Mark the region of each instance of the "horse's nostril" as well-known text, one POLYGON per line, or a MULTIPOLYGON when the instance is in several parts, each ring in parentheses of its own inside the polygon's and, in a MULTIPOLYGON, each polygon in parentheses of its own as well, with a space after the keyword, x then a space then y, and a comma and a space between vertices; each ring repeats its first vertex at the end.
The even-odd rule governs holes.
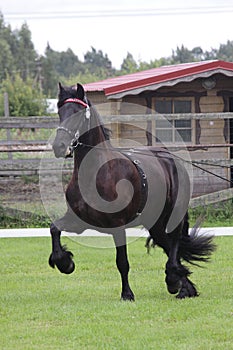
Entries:
POLYGON ((66 150, 66 146, 65 143, 61 142, 60 146, 59 147, 59 148, 61 151, 65 151, 66 150))
POLYGON ((62 142, 58 144, 56 143, 53 144, 53 149, 56 157, 63 157, 65 154, 67 146, 66 146, 64 142, 62 142))

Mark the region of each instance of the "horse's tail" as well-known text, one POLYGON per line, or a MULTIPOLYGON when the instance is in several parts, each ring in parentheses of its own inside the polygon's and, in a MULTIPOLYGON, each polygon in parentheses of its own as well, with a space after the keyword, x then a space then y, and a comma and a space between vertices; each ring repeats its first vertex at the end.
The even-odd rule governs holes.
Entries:
POLYGON ((213 235, 201 234, 199 233, 201 220, 199 220, 191 230, 190 234, 189 231, 188 214, 184 219, 184 224, 181 239, 180 238, 179 253, 180 257, 189 263, 194 265, 198 265, 197 262, 207 262, 210 258, 211 254, 216 250, 216 246, 213 241, 214 237, 213 235))

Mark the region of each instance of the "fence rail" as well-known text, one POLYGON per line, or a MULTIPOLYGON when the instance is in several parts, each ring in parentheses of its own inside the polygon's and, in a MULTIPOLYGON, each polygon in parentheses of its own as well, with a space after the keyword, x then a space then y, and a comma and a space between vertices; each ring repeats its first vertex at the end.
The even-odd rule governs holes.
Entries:
POLYGON ((40 117, 34 116, 32 117, 0 117, 0 128, 7 129, 51 129, 57 127, 59 121, 58 117, 54 117, 46 116, 40 117))
POLYGON ((11 142, 11 141, 4 144, 0 144, 0 152, 5 153, 7 153, 12 152, 10 153, 19 152, 47 152, 52 150, 52 149, 51 145, 47 144, 47 142, 46 141, 42 141, 38 142, 39 141, 25 143, 21 142, 23 143, 11 142))
MULTIPOLYGON (((43 163, 41 167, 41 158, 31 158, 29 159, 15 159, 9 160, 7 159, 1 160, 0 172, 0 176, 20 176, 24 175, 28 176, 33 175, 37 175, 41 173, 50 175, 60 170, 59 162, 54 159, 47 159, 43 158, 43 163)), ((67 159, 63 165, 63 173, 69 173, 73 168, 73 159, 67 159)))
MULTIPOLYGON (((165 118, 168 120, 178 120, 176 119, 185 120, 203 120, 233 119, 233 112, 225 112, 223 113, 186 113, 164 114, 144 114, 130 115, 132 114, 124 115, 107 115, 101 117, 104 123, 127 122, 136 121, 134 122, 142 121, 161 120, 165 118)), ((59 121, 59 117, 43 116, 33 116, 29 117, 0 117, 0 128, 8 129, 17 128, 54 128, 58 126, 59 121)))
MULTIPOLYGON (((0 140, 0 176, 13 176, 39 174, 39 170, 41 155, 51 152, 51 145, 48 145, 47 140, 36 140, 32 141, 26 140, 16 140, 10 137, 5 140, 0 140)), ((164 118, 168 120, 207 120, 211 121, 220 120, 228 120, 233 119, 233 113, 190 113, 188 114, 166 114, 120 115, 102 116, 102 119, 105 124, 144 122, 156 120, 160 120, 164 118)), ((0 129, 5 129, 7 135, 12 135, 15 130, 30 129, 34 130, 41 129, 49 129, 53 130, 59 125, 59 118, 48 116, 34 116, 32 117, 0 117, 0 129)), ((233 147, 233 144, 229 143, 210 144, 185 145, 185 148, 189 151, 207 151, 212 149, 216 149, 216 159, 211 159, 211 163, 217 166, 233 167, 233 159, 219 159, 222 153, 217 151, 226 147, 229 149, 233 147)), ((50 159, 48 162, 48 173, 56 170, 56 163, 50 159)), ((180 150, 184 147, 173 145, 168 149, 175 152, 180 150)), ((66 171, 70 171, 72 164, 66 161, 67 167, 66 171)), ((212 186, 214 193, 215 189, 210 179, 210 186, 212 186)), ((35 136, 39 137, 40 133, 35 132, 35 136)), ((203 182, 203 177, 201 178, 197 180, 203 182)), ((205 160, 205 161, 208 166, 208 160, 205 160)), ((208 156, 203 157, 208 159, 208 156)), ((225 172, 223 175, 227 176, 225 172)))
MULTIPOLYGON (((233 112, 226 113, 200 113, 168 114, 154 114, 132 115, 119 115, 103 116, 102 119, 105 124, 119 123, 123 122, 128 123, 134 122, 160 120, 165 118, 168 120, 207 120, 212 121, 222 119, 226 120, 233 119, 233 112)), ((4 129, 8 130, 15 129, 55 129, 59 123, 59 117, 43 116, 33 116, 31 117, 0 117, 0 129, 4 129)), ((19 141, 12 140, 10 138, 6 141, 0 141, 0 152, 30 152, 39 151, 41 152, 51 150, 47 145, 47 141, 38 140, 32 141, 25 140, 19 141)), ((207 150, 210 148, 233 147, 233 144, 225 143, 223 144, 208 144, 188 145, 184 147, 190 151, 199 149, 203 150, 207 150)), ((178 150, 183 147, 177 146, 172 146, 170 149, 178 150)))

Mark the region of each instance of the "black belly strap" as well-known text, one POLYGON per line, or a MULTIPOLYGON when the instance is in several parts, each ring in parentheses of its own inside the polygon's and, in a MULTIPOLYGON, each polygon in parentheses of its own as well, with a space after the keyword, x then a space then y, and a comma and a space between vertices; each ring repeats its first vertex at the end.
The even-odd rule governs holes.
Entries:
POLYGON ((135 166, 140 176, 141 182, 141 194, 142 192, 141 199, 139 205, 138 211, 137 212, 137 216, 141 214, 145 206, 147 200, 148 194, 148 184, 146 175, 143 169, 140 165, 141 163, 139 160, 135 159, 134 158, 135 155, 129 152, 122 152, 135 166))

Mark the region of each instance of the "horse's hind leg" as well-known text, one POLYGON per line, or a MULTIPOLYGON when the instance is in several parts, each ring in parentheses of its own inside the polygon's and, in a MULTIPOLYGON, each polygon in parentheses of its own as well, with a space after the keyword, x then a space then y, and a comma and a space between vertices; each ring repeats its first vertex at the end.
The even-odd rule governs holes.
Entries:
POLYGON ((174 294, 178 293, 182 286, 182 278, 186 276, 187 271, 186 268, 181 265, 179 259, 178 255, 179 245, 179 239, 180 235, 179 232, 180 230, 178 226, 172 233, 168 234, 170 244, 170 248, 168 256, 168 260, 166 264, 166 268, 165 273, 166 273, 165 282, 166 282, 169 293, 174 294))
MULTIPOLYGON (((199 295, 196 288, 195 284, 188 278, 189 273, 188 269, 187 272, 185 276, 183 276, 181 280, 182 284, 178 294, 177 294, 176 298, 181 299, 188 297, 195 297, 199 295)), ((188 212, 187 212, 184 218, 184 222, 182 230, 182 237, 188 237, 189 235, 189 221, 188 212)))
POLYGON ((182 228, 182 234, 187 234, 186 231, 188 231, 188 226, 185 221, 185 228, 182 222, 171 234, 167 234, 163 225, 159 221, 156 225, 149 230, 150 236, 147 242, 147 246, 149 249, 149 242, 152 238, 154 244, 160 246, 164 251, 168 257, 165 273, 166 273, 165 282, 166 282, 168 291, 172 294, 177 294, 177 298, 182 298, 194 296, 198 296, 196 289, 194 285, 188 278, 189 273, 188 269, 181 264, 179 254, 179 246, 180 242, 181 230, 182 228))
POLYGON ((182 236, 188 236, 188 218, 186 214, 183 222, 172 232, 168 235, 171 242, 170 246, 171 246, 169 254, 169 258, 166 267, 166 280, 168 291, 173 294, 179 293, 175 296, 179 299, 182 299, 188 297, 192 297, 199 296, 195 286, 188 277, 190 273, 189 269, 181 264, 181 258, 179 249, 182 236))
POLYGON ((159 222, 149 230, 150 236, 146 245, 149 249, 149 242, 152 237, 153 243, 161 247, 164 251, 168 257, 168 262, 167 260, 165 272, 166 274, 165 280, 169 293, 174 294, 178 293, 179 289, 180 289, 182 284, 181 279, 183 275, 180 270, 180 265, 177 260, 179 244, 178 246, 179 236, 179 230, 176 232, 169 235, 165 232, 165 227, 159 222))
POLYGON ((73 272, 75 268, 75 265, 72 259, 73 254, 69 251, 67 251, 65 247, 61 245, 60 241, 61 231, 52 223, 50 227, 50 231, 52 240, 52 252, 49 258, 49 264, 53 269, 56 265, 60 272, 67 274, 69 274, 73 272))
POLYGON ((186 267, 181 264, 180 243, 182 239, 186 240, 189 235, 189 229, 188 214, 186 213, 181 223, 170 233, 166 233, 165 230, 164 223, 167 221, 163 218, 160 220, 149 230, 150 234, 146 245, 148 249, 150 244, 151 239, 153 239, 153 243, 161 247, 169 258, 166 264, 166 275, 165 279, 167 286, 168 291, 172 294, 177 294, 176 297, 180 299, 188 297, 192 297, 199 296, 195 286, 188 277, 190 275, 190 271, 186 267))
POLYGON ((118 231, 115 233, 113 235, 114 240, 116 248, 116 264, 121 276, 122 284, 121 300, 125 300, 134 301, 134 295, 130 287, 128 279, 129 268, 129 264, 127 256, 127 248, 125 231, 123 229, 122 231, 118 231))

